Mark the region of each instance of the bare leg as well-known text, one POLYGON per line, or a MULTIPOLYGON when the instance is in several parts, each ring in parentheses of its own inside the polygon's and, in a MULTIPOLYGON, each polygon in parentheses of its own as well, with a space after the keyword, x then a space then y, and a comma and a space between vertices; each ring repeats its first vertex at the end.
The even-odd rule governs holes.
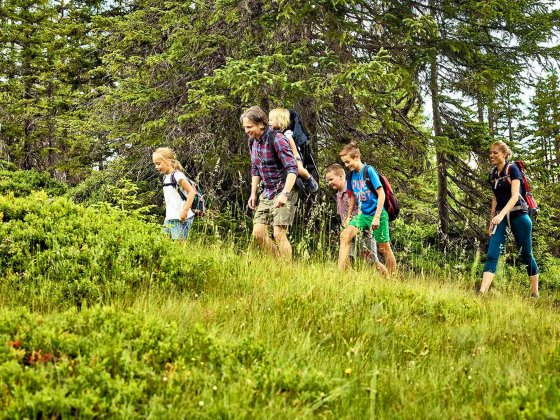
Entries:
POLYGON ((252 236, 257 242, 265 252, 275 256, 278 255, 278 249, 276 245, 273 240, 269 237, 268 232, 268 225, 262 224, 255 224, 253 228, 252 236))
POLYGON ((495 274, 491 272, 487 271, 483 273, 483 276, 482 281, 479 292, 483 294, 487 292, 495 276, 495 274))
POLYGON ((347 267, 348 263, 348 256, 350 249, 351 242, 358 232, 358 229, 354 226, 348 226, 340 233, 340 243, 339 250, 338 267, 340 271, 344 271, 347 267))
POLYGON ((274 238, 277 244, 278 244, 278 248, 279 256, 286 259, 289 264, 292 260, 292 248, 290 243, 287 237, 287 230, 288 230, 287 226, 274 226, 274 238))
POLYGON ((539 281, 539 275, 537 274, 536 275, 530 276, 529 276, 531 288, 531 295, 534 297, 538 297, 539 295, 538 285, 539 281))
POLYGON ((383 256, 385 261, 385 265, 389 272, 389 273, 393 274, 396 272, 397 268, 396 260, 393 252, 391 246, 390 242, 385 242, 383 243, 378 243, 379 250, 383 256))
POLYGON ((302 162, 299 160, 297 161, 298 169, 298 175, 304 178, 304 179, 308 179, 311 178, 311 175, 308 170, 304 167, 302 162))
POLYGON ((385 265, 378 261, 375 264, 375 266, 378 271, 382 276, 386 277, 390 276, 389 275, 388 269, 385 266, 385 265))

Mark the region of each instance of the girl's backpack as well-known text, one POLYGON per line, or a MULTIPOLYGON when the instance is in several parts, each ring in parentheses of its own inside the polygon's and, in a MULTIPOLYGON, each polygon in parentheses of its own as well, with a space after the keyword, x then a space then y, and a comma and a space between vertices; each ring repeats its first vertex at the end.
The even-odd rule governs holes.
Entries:
MULTIPOLYGON (((382 186, 386 196, 384 204, 384 208, 387 212, 389 217, 390 222, 396 219, 399 214, 400 210, 400 205, 396 196, 394 193, 387 177, 377 171, 372 167, 376 171, 379 176, 382 186)), ((368 165, 363 165, 365 166, 364 173, 364 179, 368 188, 375 194, 377 195, 377 191, 374 187, 369 175, 368 165)))
MULTIPOLYGON (((200 217, 204 215, 206 210, 206 206, 204 196, 201 189, 199 185, 189 178, 187 176, 187 181, 192 185, 195 191, 195 196, 192 204, 191 209, 195 215, 200 217)), ((183 190, 177 182, 175 178, 175 173, 178 171, 173 171, 171 175, 169 183, 165 183, 165 175, 163 178, 163 186, 171 186, 176 189, 176 190, 183 201, 187 201, 187 196, 183 190)))
MULTIPOLYGON (((532 193, 532 189, 529 183, 529 179, 526 175, 525 170, 525 165, 522 160, 518 160, 508 164, 506 170, 505 180, 511 185, 510 171, 511 165, 516 165, 520 172, 522 176, 521 183, 521 198, 527 205, 528 209, 528 213, 531 218, 536 218, 537 214, 538 216, 539 209, 535 199, 534 198, 532 193)), ((496 179, 498 175, 497 167, 493 166, 491 174, 491 179, 496 179)), ((516 210, 515 206, 512 210, 516 210)))

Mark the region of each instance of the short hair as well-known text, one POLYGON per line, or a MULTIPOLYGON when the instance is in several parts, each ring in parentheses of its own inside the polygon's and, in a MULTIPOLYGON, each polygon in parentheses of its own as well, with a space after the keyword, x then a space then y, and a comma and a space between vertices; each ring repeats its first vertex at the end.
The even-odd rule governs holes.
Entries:
POLYGON ((343 147, 338 156, 342 156, 349 155, 353 158, 357 158, 361 157, 360 151, 355 142, 350 142, 343 147))
POLYGON ((497 141, 492 144, 490 149, 491 149, 495 147, 497 148, 502 152, 506 154, 506 159, 510 159, 513 153, 509 147, 505 142, 501 141, 497 141))
POLYGON ((260 128, 266 128, 268 125, 268 115, 264 112, 262 108, 258 106, 252 106, 243 113, 240 118, 240 121, 243 125, 243 120, 246 118, 255 124, 263 126, 260 128))
POLYGON ((278 123, 278 128, 283 131, 287 129, 290 125, 290 113, 288 109, 282 108, 275 108, 270 111, 269 116, 269 122, 273 121, 278 123))
POLYGON ((325 174, 333 173, 338 176, 343 177, 345 177, 346 173, 344 169, 341 164, 335 163, 330 165, 326 168, 326 170, 325 174))
POLYGON ((159 158, 169 163, 176 170, 184 171, 183 167, 177 159, 176 154, 173 150, 167 147, 160 147, 155 150, 152 155, 153 158, 159 158))

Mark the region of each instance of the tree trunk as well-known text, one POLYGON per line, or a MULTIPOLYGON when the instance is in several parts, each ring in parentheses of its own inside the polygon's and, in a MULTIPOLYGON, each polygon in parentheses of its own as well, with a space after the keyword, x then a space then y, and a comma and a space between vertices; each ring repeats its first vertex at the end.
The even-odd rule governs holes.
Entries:
POLYGON ((442 122, 439 99, 438 73, 437 56, 436 54, 432 61, 430 69, 430 86, 432 102, 433 126, 433 132, 436 139, 437 178, 438 182, 437 204, 440 223, 440 233, 445 236, 449 233, 449 213, 447 205, 447 195, 448 191, 447 184, 447 160, 445 152, 438 150, 437 139, 443 136, 442 122))

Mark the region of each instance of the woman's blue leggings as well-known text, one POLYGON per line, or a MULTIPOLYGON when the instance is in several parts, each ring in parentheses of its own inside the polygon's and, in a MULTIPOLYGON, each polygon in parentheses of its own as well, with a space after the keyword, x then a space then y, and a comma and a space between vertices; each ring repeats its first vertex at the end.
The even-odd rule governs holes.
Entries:
MULTIPOLYGON (((532 222, 527 213, 517 217, 510 217, 511 228, 517 245, 520 249, 521 258, 523 262, 527 267, 527 272, 529 276, 538 275, 538 268, 532 253, 532 222)), ((506 244, 507 238, 507 234, 506 230, 507 224, 507 216, 497 227, 495 233, 491 235, 487 255, 487 260, 484 268, 484 272, 490 272, 495 273, 499 257, 506 244)))

